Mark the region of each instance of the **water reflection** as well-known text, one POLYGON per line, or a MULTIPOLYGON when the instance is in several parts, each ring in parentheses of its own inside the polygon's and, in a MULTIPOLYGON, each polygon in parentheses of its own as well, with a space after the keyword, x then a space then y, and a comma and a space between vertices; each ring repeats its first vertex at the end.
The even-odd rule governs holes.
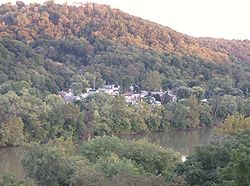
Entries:
MULTIPOLYGON (((198 146, 207 143, 209 137, 212 131, 211 127, 206 129, 203 129, 191 131, 177 131, 161 132, 157 132, 145 134, 135 135, 131 135, 123 136, 123 138, 130 139, 139 139, 146 138, 151 142, 158 144, 164 147, 173 148, 173 149, 178 151, 185 155, 186 155, 190 154, 193 150, 195 146, 198 146)), ((9 172, 16 176, 20 178, 24 178, 24 171, 20 161, 21 157, 21 149, 19 148, 15 148, 11 147, 9 148, 4 148, 0 149, 0 173, 7 172, 9 172)))
POLYGON ((206 129, 202 129, 190 131, 179 131, 159 132, 154 132, 146 134, 134 135, 125 136, 124 138, 127 139, 139 139, 146 138, 151 142, 158 144, 164 147, 172 148, 186 155, 190 154, 193 151, 194 147, 201 145, 206 144, 211 133, 213 129, 211 128, 204 128, 206 129))

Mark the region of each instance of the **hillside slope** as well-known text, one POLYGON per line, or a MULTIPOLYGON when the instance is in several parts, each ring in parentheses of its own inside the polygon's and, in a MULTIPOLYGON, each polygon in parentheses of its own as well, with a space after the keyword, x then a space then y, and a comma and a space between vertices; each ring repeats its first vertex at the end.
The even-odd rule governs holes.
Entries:
POLYGON ((0 7, 0 36, 5 36, 20 40, 31 41, 41 38, 66 38, 72 36, 79 37, 86 37, 103 38, 128 45, 134 45, 140 48, 147 49, 152 49, 161 52, 167 52, 182 56, 186 55, 193 56, 206 60, 223 63, 231 62, 235 59, 241 61, 250 62, 250 41, 233 41, 214 39, 195 38, 177 32, 167 27, 130 15, 119 10, 110 8, 109 6, 96 4, 86 4, 83 6, 77 6, 60 5, 49 2, 43 5, 31 4, 25 6, 22 2, 18 2, 17 5, 5 4, 0 7))
POLYGON ((249 46, 249 41, 230 41, 221 39, 201 38, 196 38, 181 34, 169 28, 141 19, 105 5, 89 4, 82 6, 75 6, 61 5, 48 2, 43 5, 37 4, 26 5, 20 1, 15 5, 3 4, 0 8, 0 93, 4 94, 11 90, 17 92, 24 87, 36 88, 43 93, 48 91, 54 93, 77 86, 86 86, 86 81, 91 87, 95 81, 96 88, 104 84, 119 84, 123 90, 128 90, 132 83, 136 90, 158 91, 181 87, 191 88, 197 86, 204 89, 207 97, 217 94, 226 94, 237 95, 243 93, 247 94, 250 89, 249 46))

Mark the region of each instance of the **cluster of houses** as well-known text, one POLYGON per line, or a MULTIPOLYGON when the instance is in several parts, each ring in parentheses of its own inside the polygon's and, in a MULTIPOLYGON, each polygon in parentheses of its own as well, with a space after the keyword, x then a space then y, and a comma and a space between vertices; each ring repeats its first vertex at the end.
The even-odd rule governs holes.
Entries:
POLYGON ((129 92, 121 93, 120 90, 120 86, 114 85, 105 85, 105 86, 96 90, 92 89, 93 88, 88 88, 85 93, 81 93, 80 95, 74 95, 73 91, 70 88, 68 92, 62 91, 58 93, 61 95, 65 102, 72 102, 78 100, 82 100, 89 96, 89 95, 102 92, 108 94, 112 96, 116 96, 120 95, 124 96, 125 99, 128 104, 134 105, 138 102, 146 98, 147 98, 149 102, 153 105, 161 105, 161 101, 156 99, 155 97, 157 96, 160 98, 162 98, 164 94, 168 94, 168 95, 171 99, 171 101, 177 101, 177 96, 172 93, 174 92, 170 90, 166 91, 151 92, 145 91, 144 90, 139 93, 135 93, 132 85, 130 86, 130 90, 129 92))

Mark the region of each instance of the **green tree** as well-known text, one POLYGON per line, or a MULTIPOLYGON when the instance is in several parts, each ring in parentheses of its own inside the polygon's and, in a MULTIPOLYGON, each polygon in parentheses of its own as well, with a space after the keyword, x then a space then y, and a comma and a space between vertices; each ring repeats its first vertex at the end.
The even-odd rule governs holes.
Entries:
POLYGON ((179 99, 186 98, 190 97, 190 96, 192 92, 190 88, 183 86, 181 86, 176 89, 176 94, 179 99))
POLYGON ((212 108, 211 105, 210 105, 207 103, 202 103, 200 106, 200 114, 199 118, 202 125, 204 125, 208 126, 213 124, 212 108))
POLYGON ((172 103, 167 104, 164 113, 164 118, 168 117, 166 118, 168 119, 170 124, 169 123, 170 128, 181 128, 185 129, 188 125, 188 115, 189 109, 183 104, 174 102, 170 102, 172 103))
POLYGON ((39 185, 70 185, 71 181, 71 177, 77 168, 77 164, 73 157, 71 159, 72 154, 72 150, 73 144, 70 140, 65 141, 61 140, 56 142, 51 142, 47 145, 40 145, 36 143, 31 144, 26 146, 25 149, 22 161, 23 166, 26 171, 26 175, 31 178, 39 185))
POLYGON ((200 124, 200 105, 197 99, 193 96, 192 96, 188 98, 186 105, 188 109, 188 116, 187 121, 188 119, 188 123, 187 127, 190 128, 198 128, 200 124))
POLYGON ((112 103, 111 102, 110 115, 111 121, 109 125, 113 132, 125 132, 130 130, 131 128, 131 124, 130 120, 132 115, 131 110, 127 105, 124 98, 120 96, 121 97, 116 97, 112 103))
POLYGON ((192 95, 193 95, 199 100, 203 99, 205 94, 205 89, 202 88, 197 86, 193 86, 195 87, 192 87, 192 95))
POLYGON ((88 82, 91 88, 93 89, 97 89, 105 85, 105 81, 104 80, 100 78, 95 75, 88 72, 87 71, 84 75, 84 77, 88 82))
POLYGON ((152 71, 152 72, 145 74, 145 77, 142 83, 142 88, 149 91, 157 91, 162 90, 161 84, 162 84, 163 77, 162 76, 159 72, 155 71, 152 71))
POLYGON ((239 185, 246 186, 250 184, 250 171, 249 167, 250 163, 250 159, 249 157, 250 151, 249 147, 248 147, 241 145, 240 145, 238 149, 234 150, 232 153, 232 157, 227 167, 223 168, 220 173, 220 179, 222 183, 221 185, 239 185))
POLYGON ((225 95, 224 97, 223 95, 221 102, 220 101, 220 106, 218 112, 218 117, 223 118, 221 119, 225 119, 228 115, 231 115, 237 112, 238 110, 238 106, 236 97, 231 96, 227 95, 225 95))
MULTIPOLYGON (((169 149, 164 149, 157 145, 151 144, 145 140, 133 141, 130 142, 125 140, 122 140, 116 137, 109 137, 98 137, 91 140, 87 143, 82 146, 81 153, 82 155, 87 157, 90 161, 95 162, 102 158, 116 156, 116 155, 120 158, 125 158, 130 160, 135 163, 135 166, 141 170, 148 174, 155 175, 162 174, 166 180, 170 180, 173 175, 173 170, 175 166, 179 161, 179 154, 169 149)), ((120 162, 116 165, 116 163, 110 167, 116 166, 120 167, 123 163, 127 161, 127 160, 120 162)), ((130 169, 134 170, 133 165, 129 164, 130 169)), ((112 158, 108 160, 113 161, 112 158)))
POLYGON ((31 181, 26 179, 22 180, 19 179, 12 175, 6 174, 1 174, 0 177, 0 185, 7 186, 31 186, 36 185, 31 181))
POLYGON ((237 114, 232 115, 227 117, 223 123, 223 124, 220 125, 217 130, 219 133, 232 135, 237 133, 242 132, 249 128, 250 128, 250 117, 247 117, 247 119, 244 115, 236 113, 237 114))
POLYGON ((149 129, 146 123, 147 119, 149 119, 151 113, 150 112, 151 109, 147 103, 143 102, 139 102, 137 106, 136 107, 132 107, 132 111, 131 124, 131 130, 137 132, 145 132, 149 131, 149 129))
POLYGON ((109 177, 111 177, 118 174, 122 172, 126 172, 130 173, 134 175, 138 175, 138 174, 142 173, 143 169, 144 168, 140 167, 132 161, 128 159, 124 158, 119 158, 116 154, 112 154, 111 156, 104 158, 100 158, 97 163, 101 170, 109 177))
POLYGON ((89 87, 89 84, 87 80, 85 80, 84 76, 79 75, 75 75, 73 76, 71 82, 72 80, 71 88, 72 88, 75 95, 77 95, 83 92, 85 92, 87 87, 89 87))
POLYGON ((14 146, 22 144, 24 141, 25 140, 23 130, 23 125, 24 125, 21 118, 19 117, 11 117, 6 122, 1 125, 4 125, 0 127, 0 146, 5 145, 10 146, 8 145, 12 145, 14 146))

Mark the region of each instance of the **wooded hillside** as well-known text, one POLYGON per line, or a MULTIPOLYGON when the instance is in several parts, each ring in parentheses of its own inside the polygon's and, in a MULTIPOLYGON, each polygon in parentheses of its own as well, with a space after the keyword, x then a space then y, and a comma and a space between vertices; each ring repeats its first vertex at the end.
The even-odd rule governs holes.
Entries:
POLYGON ((215 62, 231 62, 237 60, 250 62, 250 41, 231 41, 219 39, 195 38, 177 32, 167 27, 130 15, 119 10, 110 8, 109 6, 96 4, 85 4, 82 6, 72 6, 55 4, 50 0, 43 5, 33 4, 27 5, 19 1, 15 5, 5 4, 0 7, 0 35, 28 42, 31 42, 39 38, 47 39, 56 38, 68 38, 73 36, 78 38, 83 37, 90 41, 95 38, 108 39, 126 45, 133 45, 145 49, 152 49, 159 52, 166 52, 182 56, 186 55, 195 56, 205 60, 209 60, 215 62))

